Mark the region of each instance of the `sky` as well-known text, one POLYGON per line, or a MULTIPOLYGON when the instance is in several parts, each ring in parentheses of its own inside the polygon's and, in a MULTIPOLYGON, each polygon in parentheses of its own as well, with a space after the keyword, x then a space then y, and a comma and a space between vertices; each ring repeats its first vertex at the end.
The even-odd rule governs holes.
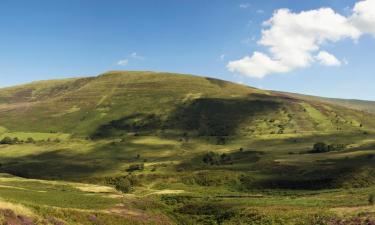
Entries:
POLYGON ((282 0, 243 1, 238 0, 58 0, 1 0, 0 5, 0 87, 8 86, 38 80, 83 76, 93 76, 112 70, 140 70, 173 72, 208 76, 231 81, 259 88, 292 92, 329 97, 375 100, 375 0, 312 0, 308 1, 282 0))

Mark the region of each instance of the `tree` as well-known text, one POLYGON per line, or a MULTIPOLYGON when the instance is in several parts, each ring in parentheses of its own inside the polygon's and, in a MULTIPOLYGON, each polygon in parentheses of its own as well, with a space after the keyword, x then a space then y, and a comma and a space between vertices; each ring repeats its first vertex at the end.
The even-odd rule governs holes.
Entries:
POLYGON ((35 140, 31 137, 30 137, 26 139, 26 143, 35 143, 35 140))
POLYGON ((12 144, 19 144, 20 142, 21 141, 17 138, 19 137, 14 137, 12 141, 12 144))
POLYGON ((0 142, 0 144, 13 144, 13 142, 12 138, 11 138, 7 136, 8 137, 4 137, 0 142))
POLYGON ((327 152, 328 150, 328 146, 327 144, 322 142, 317 142, 319 143, 315 143, 313 147, 313 152, 316 153, 320 153, 327 152))
POLYGON ((118 181, 115 185, 115 188, 120 191, 124 193, 128 193, 132 191, 133 189, 131 182, 126 178, 123 178, 119 180, 118 181))

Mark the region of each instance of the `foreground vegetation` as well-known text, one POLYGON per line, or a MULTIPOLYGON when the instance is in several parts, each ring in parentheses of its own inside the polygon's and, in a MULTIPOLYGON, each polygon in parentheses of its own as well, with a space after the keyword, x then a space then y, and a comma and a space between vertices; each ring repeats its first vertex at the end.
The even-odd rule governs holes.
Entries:
MULTIPOLYGON (((375 134, 351 133, 318 135, 313 134, 293 135, 274 135, 260 136, 250 139, 243 137, 228 137, 225 144, 217 144, 216 139, 189 138, 182 140, 177 136, 137 136, 131 135, 121 138, 96 140, 96 141, 73 138, 67 138, 59 142, 38 141, 33 143, 4 144, 0 145, 0 156, 1 170, 4 174, 0 181, 0 191, 1 201, 5 203, 5 208, 38 221, 54 220, 69 224, 95 224, 91 218, 103 221, 114 221, 110 224, 132 224, 136 223, 159 224, 333 224, 340 224, 341 220, 366 223, 373 220, 372 214, 375 209, 371 197, 375 192, 374 156, 375 152, 375 134), (312 151, 319 141, 344 145, 344 149, 317 153, 312 151), (26 210, 17 211, 18 207, 26 210)), ((31 132, 26 136, 34 136, 31 132)), ((5 220, 12 218, 5 216, 5 220)))

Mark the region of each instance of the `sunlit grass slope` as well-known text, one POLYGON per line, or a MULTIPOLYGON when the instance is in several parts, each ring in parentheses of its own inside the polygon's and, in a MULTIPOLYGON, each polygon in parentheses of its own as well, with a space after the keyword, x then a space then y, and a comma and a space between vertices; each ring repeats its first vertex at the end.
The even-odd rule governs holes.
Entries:
POLYGON ((0 89, 0 125, 9 131, 67 133, 80 136, 102 137, 116 135, 120 135, 130 132, 146 132, 175 131, 188 132, 203 135, 219 136, 246 135, 310 132, 324 132, 341 130, 350 131, 375 128, 375 122, 371 114, 358 110, 350 109, 337 105, 314 100, 295 98, 282 94, 257 89, 216 79, 187 75, 147 72, 131 72, 115 71, 106 73, 97 77, 35 82, 10 88, 0 89))

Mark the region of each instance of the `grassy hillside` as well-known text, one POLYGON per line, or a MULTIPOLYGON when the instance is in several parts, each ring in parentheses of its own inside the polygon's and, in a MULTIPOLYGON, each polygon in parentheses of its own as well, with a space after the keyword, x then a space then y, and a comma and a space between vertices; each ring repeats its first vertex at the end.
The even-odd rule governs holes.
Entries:
POLYGON ((339 105, 345 107, 363 111, 373 113, 375 113, 375 102, 373 101, 358 100, 352 99, 346 99, 330 98, 326 98, 314 96, 305 95, 292 93, 278 92, 279 93, 285 94, 292 97, 301 99, 302 100, 312 100, 319 101, 325 103, 329 103, 339 105))
POLYGON ((74 135, 98 137, 116 135, 120 135, 131 132, 154 132, 175 131, 188 132, 204 135, 219 136, 244 135, 248 136, 260 134, 313 132, 345 130, 350 131, 375 128, 375 122, 373 116, 359 110, 349 109, 336 104, 324 103, 313 99, 305 100, 210 78, 163 73, 143 72, 110 72, 97 77, 38 82, 0 90, 0 124, 9 131, 50 132, 70 133, 74 135))
POLYGON ((318 98, 300 96, 292 94, 261 90, 211 78, 163 73, 114 71, 96 77, 36 82, 0 90, 0 164, 0 222, 19 224, 312 224, 372 224, 375 220, 375 209, 369 198, 375 199, 375 115, 355 107, 346 107, 336 101, 323 101, 318 98))

